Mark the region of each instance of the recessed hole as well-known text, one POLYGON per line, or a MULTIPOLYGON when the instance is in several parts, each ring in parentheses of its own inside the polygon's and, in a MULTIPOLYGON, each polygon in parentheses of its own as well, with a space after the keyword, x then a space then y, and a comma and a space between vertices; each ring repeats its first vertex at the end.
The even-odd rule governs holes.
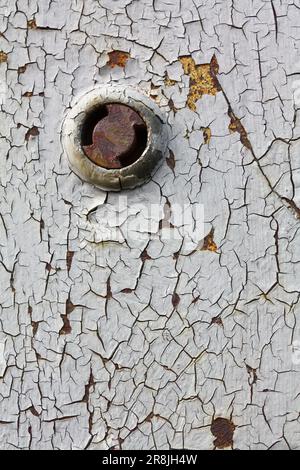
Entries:
POLYGON ((71 169, 79 178, 105 191, 117 191, 133 189, 149 181, 154 170, 162 160, 167 148, 168 134, 166 120, 162 112, 150 97, 127 85, 102 84, 89 90, 79 98, 68 112, 64 120, 62 130, 62 143, 71 169), (108 154, 114 144, 117 149, 117 156, 108 154), (108 119, 108 109, 114 104, 113 116, 108 119), (119 125, 126 120, 128 125, 119 125), (98 146, 99 150, 98 154, 95 148, 98 146), (132 113, 136 113, 135 117, 132 113))
POLYGON ((120 155, 119 159, 123 167, 128 166, 133 163, 141 156, 145 149, 147 145, 147 140, 148 134, 146 124, 142 125, 136 125, 134 126, 136 137, 136 142, 132 149, 120 155))
POLYGON ((82 146, 91 145, 92 143, 92 138, 94 129, 98 122, 108 115, 108 111, 106 105, 101 105, 92 110, 90 113, 88 113, 85 119, 82 127, 81 136, 81 142, 82 146))
POLYGON ((110 103, 96 107, 87 115, 82 127, 81 138, 81 143, 86 156, 97 165, 109 169, 118 169, 126 167, 137 161, 147 147, 148 134, 146 124, 137 111, 124 104, 116 103, 110 103))

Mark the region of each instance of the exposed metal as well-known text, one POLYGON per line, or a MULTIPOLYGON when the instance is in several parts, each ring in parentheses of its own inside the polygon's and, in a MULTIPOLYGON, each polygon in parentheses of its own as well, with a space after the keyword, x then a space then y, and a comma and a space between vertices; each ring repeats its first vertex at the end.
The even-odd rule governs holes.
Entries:
POLYGON ((108 169, 119 168, 127 166, 137 160, 141 155, 147 143, 147 128, 144 122, 137 112, 131 108, 122 104, 113 104, 105 105, 104 110, 106 115, 99 120, 92 131, 92 143, 89 145, 83 145, 84 152, 95 164, 108 169), (145 142, 138 134, 139 129, 145 131, 145 142))
POLYGON ((62 132, 62 143, 68 158, 71 169, 82 179, 104 190, 118 191, 122 189, 132 189, 150 179, 152 172, 165 153, 167 142, 167 131, 163 116, 159 108, 151 99, 132 88, 120 86, 100 86, 86 92, 76 101, 64 120, 62 132), (109 112, 107 117, 99 121, 93 133, 93 142, 98 148, 98 153, 89 145, 82 145, 84 129, 88 116, 95 112, 100 106, 107 106, 109 112), (146 147, 139 158, 134 161, 130 161, 130 149, 135 152, 138 145, 129 123, 133 119, 135 125, 146 126, 147 130, 147 140, 146 147), (109 139, 113 136, 115 148, 110 147, 106 156, 100 155, 101 151, 108 149, 107 144, 108 133, 110 133, 109 139), (128 113, 119 114, 121 109, 113 107, 117 102, 133 109, 128 113), (124 153, 128 156, 129 150, 129 165, 123 166, 119 159, 124 153), (99 142, 105 128, 106 138, 99 142), (117 133, 119 133, 119 143, 117 133), (119 113, 117 117, 115 113, 119 113))

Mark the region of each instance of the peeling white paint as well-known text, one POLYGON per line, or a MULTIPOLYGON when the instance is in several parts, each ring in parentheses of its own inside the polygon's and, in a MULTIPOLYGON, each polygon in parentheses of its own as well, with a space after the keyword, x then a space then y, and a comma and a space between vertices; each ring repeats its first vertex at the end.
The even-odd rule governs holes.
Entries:
POLYGON ((299 304, 300 253, 299 248, 299 156, 300 146, 299 110, 294 100, 299 76, 300 12, 297 3, 290 0, 182 1, 123 0, 119 1, 72 0, 58 1, 0 0, 0 50, 7 54, 7 62, 2 62, 0 76, 5 78, 5 100, 1 99, 0 140, 0 278, 0 329, 6 338, 4 358, 7 362, 0 383, 0 449, 121 449, 215 448, 211 424, 218 416, 234 422, 232 449, 299 449, 300 366, 295 359, 295 346, 300 339, 299 304), (101 202, 114 210, 122 194, 107 194, 78 179, 69 169, 61 144, 61 122, 73 99, 92 86, 109 83, 137 87, 161 107, 171 129, 168 160, 155 173, 148 184, 127 193, 129 209, 136 203, 166 205, 170 214, 176 204, 204 205, 204 247, 189 253, 182 252, 182 240, 136 239, 120 244, 90 243, 91 231, 83 231, 84 223, 101 224, 101 202), (210 63, 214 53, 219 65, 219 91, 214 95, 203 94, 194 111, 187 107, 190 80, 178 58, 191 55, 197 65, 210 63), (107 65, 109 51, 126 51, 131 55, 124 67, 107 65), (241 123, 252 146, 242 145, 241 123), (203 128, 211 128, 211 138, 206 144, 203 128))

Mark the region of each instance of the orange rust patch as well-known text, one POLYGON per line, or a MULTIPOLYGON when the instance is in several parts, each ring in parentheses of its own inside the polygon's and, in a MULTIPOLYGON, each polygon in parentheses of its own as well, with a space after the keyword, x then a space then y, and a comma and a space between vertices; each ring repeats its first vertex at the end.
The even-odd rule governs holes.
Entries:
POLYGON ((34 18, 30 20, 27 23, 27 27, 30 29, 36 29, 37 27, 36 21, 34 18))
POLYGON ((204 142, 205 144, 209 144, 211 139, 211 134, 212 136, 211 129, 208 127, 201 127, 200 129, 202 130, 203 134, 204 142))
POLYGON ((107 65, 113 68, 117 66, 124 68, 127 62, 130 57, 130 55, 128 52, 120 51, 112 51, 108 53, 109 59, 107 63, 107 65))
POLYGON ((187 100, 187 105, 191 110, 196 111, 196 103, 204 94, 215 96, 221 89, 220 85, 216 76, 219 70, 219 66, 215 54, 209 64, 203 64, 197 65, 191 56, 183 56, 179 58, 184 70, 184 73, 190 77, 189 92, 187 100))
POLYGON ((233 422, 225 418, 219 417, 212 421, 211 427, 211 432, 216 438, 214 441, 214 446, 220 449, 223 449, 227 447, 231 447, 233 444, 233 435, 236 427, 233 422))
POLYGON ((0 51, 0 63, 4 63, 7 62, 8 56, 8 54, 2 51, 0 51))
POLYGON ((217 247, 216 243, 215 243, 213 238, 214 234, 214 228, 212 228, 208 235, 204 238, 203 247, 202 245, 201 251, 209 251, 216 252, 218 248, 217 247))

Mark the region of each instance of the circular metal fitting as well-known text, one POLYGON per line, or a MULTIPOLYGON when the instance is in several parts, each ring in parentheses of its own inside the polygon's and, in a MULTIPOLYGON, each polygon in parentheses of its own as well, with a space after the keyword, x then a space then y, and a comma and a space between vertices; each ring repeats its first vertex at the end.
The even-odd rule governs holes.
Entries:
POLYGON ((118 86, 98 86, 79 97, 67 114, 64 120, 62 130, 62 144, 67 155, 71 169, 82 179, 104 190, 118 191, 124 189, 132 189, 149 180, 152 172, 165 153, 167 142, 167 131, 164 119, 157 105, 148 97, 131 88, 118 86))

